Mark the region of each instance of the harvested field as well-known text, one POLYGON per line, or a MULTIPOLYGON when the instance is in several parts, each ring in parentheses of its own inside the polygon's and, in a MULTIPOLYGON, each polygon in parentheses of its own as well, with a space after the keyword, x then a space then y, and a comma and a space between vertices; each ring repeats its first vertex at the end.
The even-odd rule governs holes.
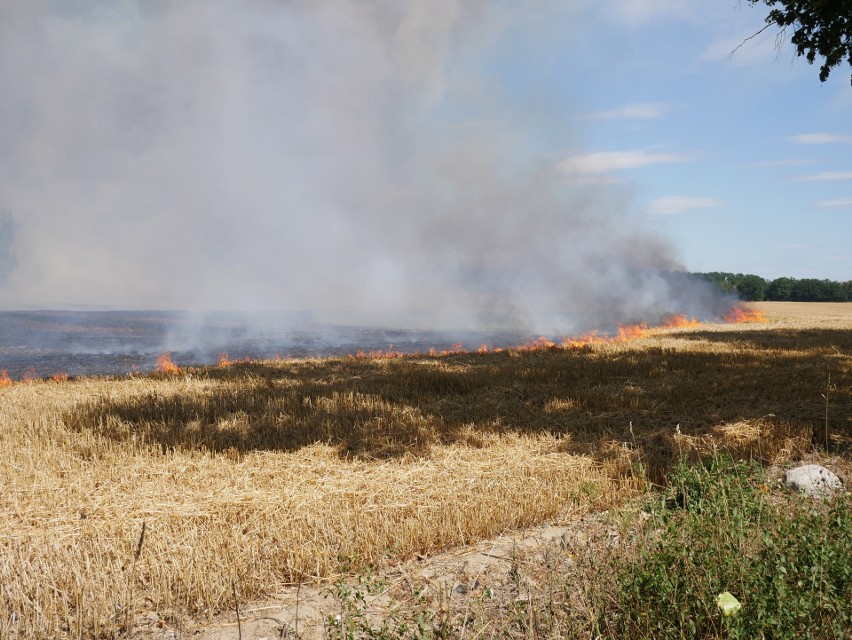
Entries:
POLYGON ((774 464, 801 457, 819 447, 848 452, 852 430, 852 304, 762 303, 768 323, 671 328, 628 341, 483 353, 242 363, 130 378, 15 383, 0 389, 0 529, 2 536, 0 563, 0 637, 113 637, 129 629, 138 613, 157 612, 162 620, 199 619, 231 607, 236 584, 243 599, 259 599, 297 581, 322 582, 361 567, 463 545, 556 517, 573 519, 619 503, 660 478, 675 460, 720 450, 774 464))

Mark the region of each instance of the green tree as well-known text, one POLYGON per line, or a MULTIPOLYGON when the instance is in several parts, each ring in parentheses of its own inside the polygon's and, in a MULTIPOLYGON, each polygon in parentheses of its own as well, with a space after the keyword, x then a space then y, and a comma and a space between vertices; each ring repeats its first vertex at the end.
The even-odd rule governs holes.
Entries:
POLYGON ((809 279, 800 279, 793 286, 791 299, 795 301, 812 302, 824 302, 843 301, 845 298, 845 293, 842 286, 837 282, 829 280, 809 279))
POLYGON ((752 301, 770 300, 775 301, 802 301, 841 302, 852 301, 852 281, 839 282, 827 279, 798 279, 787 277, 780 277, 770 282, 759 275, 725 272, 689 273, 692 278, 702 279, 715 285, 722 292, 728 294, 735 293, 743 300, 752 301))
POLYGON ((845 302, 848 298, 843 283, 830 280, 822 280, 821 293, 823 300, 833 302, 845 302))
POLYGON ((765 299, 765 295, 769 284, 765 279, 757 275, 751 274, 742 275, 738 273, 735 282, 735 288, 741 299, 749 301, 760 301, 765 299))
POLYGON ((820 301, 820 292, 819 281, 815 279, 806 278, 797 281, 793 286, 791 294, 791 300, 795 301, 804 302, 820 301))
POLYGON ((765 296, 767 300, 778 301, 788 301, 792 299, 793 288, 796 282, 794 278, 782 277, 776 279, 769 283, 765 296))
POLYGON ((829 76, 832 69, 846 60, 852 68, 852 0, 748 0, 751 5, 763 3, 772 8, 765 20, 767 27, 774 25, 779 26, 781 36, 786 38, 786 30, 791 27, 793 31, 790 41, 795 45, 798 56, 804 56, 812 65, 819 55, 822 61, 819 74, 820 79, 823 83, 829 76))
POLYGON ((734 280, 734 274, 726 272, 709 272, 707 273, 699 274, 702 278, 716 285, 723 291, 727 293, 732 293, 735 291, 734 280))

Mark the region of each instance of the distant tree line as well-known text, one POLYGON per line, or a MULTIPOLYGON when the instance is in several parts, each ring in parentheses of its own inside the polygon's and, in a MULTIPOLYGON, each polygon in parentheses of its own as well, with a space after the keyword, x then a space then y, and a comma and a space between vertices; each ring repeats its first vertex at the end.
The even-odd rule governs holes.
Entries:
POLYGON ((841 282, 824 279, 800 279, 785 277, 768 280, 753 274, 717 272, 695 273, 691 275, 708 281, 717 285, 722 291, 738 295, 740 299, 750 301, 842 302, 852 302, 852 280, 841 282))

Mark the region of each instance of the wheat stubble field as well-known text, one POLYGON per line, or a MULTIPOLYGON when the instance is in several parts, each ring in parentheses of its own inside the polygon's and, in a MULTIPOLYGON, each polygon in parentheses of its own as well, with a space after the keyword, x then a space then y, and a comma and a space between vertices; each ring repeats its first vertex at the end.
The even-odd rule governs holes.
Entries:
POLYGON ((763 303, 768 323, 703 326, 661 330, 633 340, 561 347, 384 358, 341 358, 245 363, 126 378, 15 383, 0 391, 0 637, 114 637, 126 632, 136 615, 149 611, 201 619, 230 607, 235 582, 245 599, 259 599, 297 581, 321 581, 369 565, 458 546, 556 517, 574 518, 617 504, 659 479, 680 456, 695 458, 719 449, 769 464, 789 462, 822 446, 849 452, 852 429, 852 304, 763 303))

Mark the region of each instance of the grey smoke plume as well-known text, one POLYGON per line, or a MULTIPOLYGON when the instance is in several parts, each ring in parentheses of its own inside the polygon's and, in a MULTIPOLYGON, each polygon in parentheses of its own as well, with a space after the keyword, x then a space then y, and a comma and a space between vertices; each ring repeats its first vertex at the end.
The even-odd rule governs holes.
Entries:
MULTIPOLYGON (((616 322, 656 319, 672 312, 702 312, 692 289, 672 282, 665 272, 679 269, 668 246, 627 224, 618 213, 630 204, 603 185, 565 185, 553 170, 553 159, 537 160, 532 150, 541 121, 504 103, 482 69, 483 55, 524 12, 485 0, 128 0, 106 3, 89 0, 0 0, 0 198, 19 219, 17 267, 0 290, 0 305, 9 308, 74 303, 130 308, 228 309, 232 310, 305 309, 358 313, 398 311, 413 314, 423 325, 513 329, 564 333, 616 322)), ((528 3, 528 12, 547 4, 528 3)))
POLYGON ((0 211, 0 286, 5 281, 13 270, 16 264, 15 243, 15 225, 11 213, 7 211, 0 211))

